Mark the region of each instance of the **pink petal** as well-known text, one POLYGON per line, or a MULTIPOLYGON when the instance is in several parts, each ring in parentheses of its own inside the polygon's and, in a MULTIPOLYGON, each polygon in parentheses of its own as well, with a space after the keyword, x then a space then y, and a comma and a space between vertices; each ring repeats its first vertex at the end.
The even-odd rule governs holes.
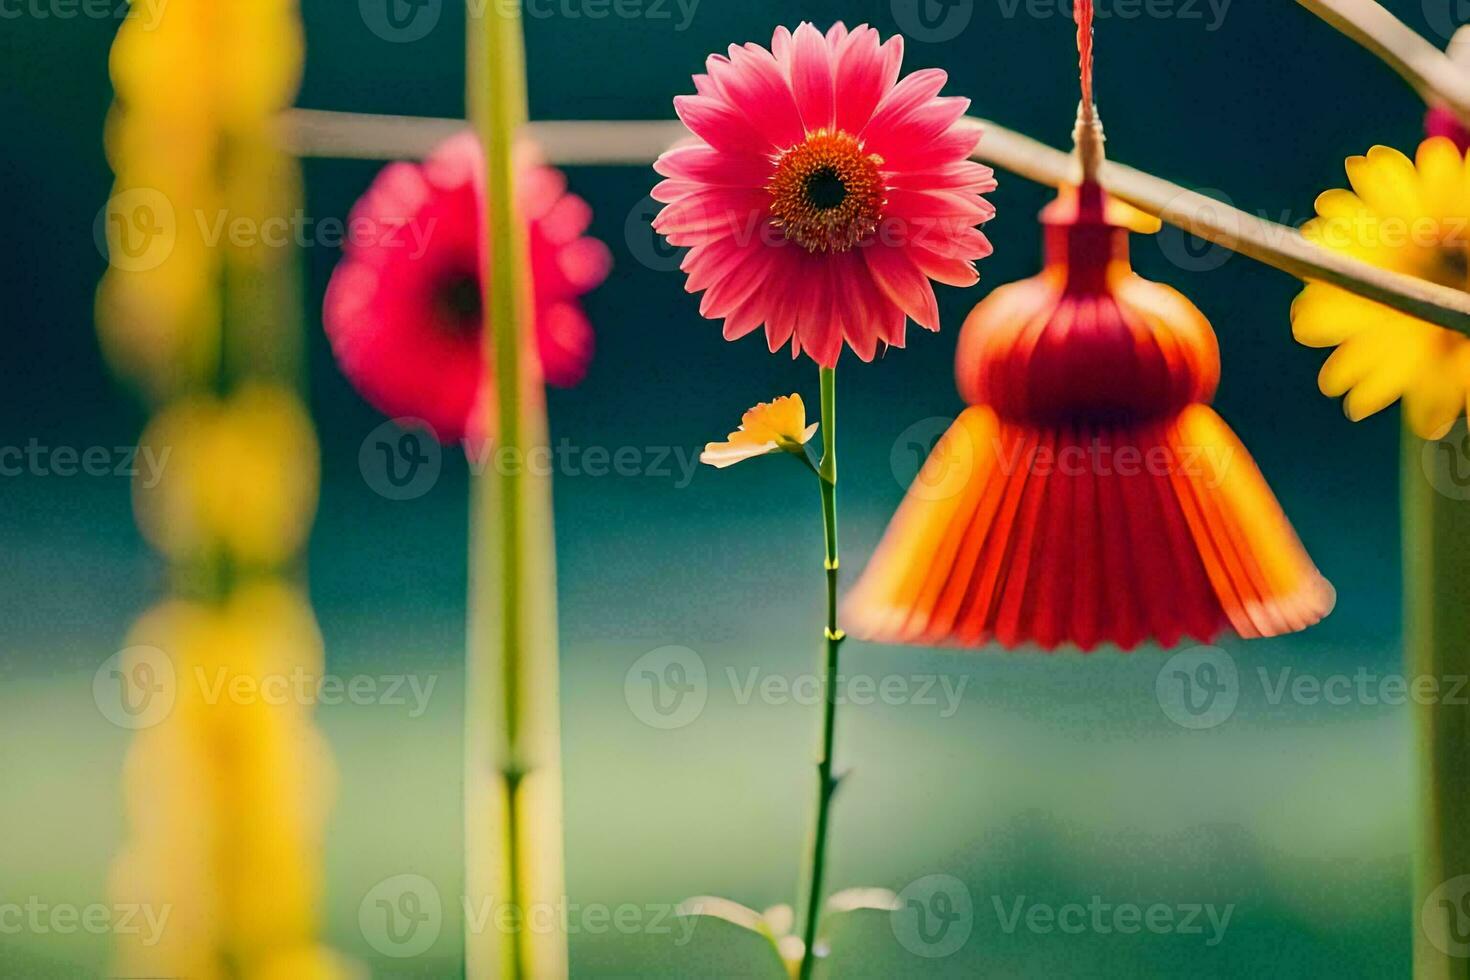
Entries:
POLYGON ((978 193, 985 193, 995 190, 997 185, 992 169, 977 162, 966 160, 950 164, 933 171, 915 172, 907 170, 889 174, 887 180, 890 187, 923 190, 960 190, 978 193))
POLYGON ((862 249, 868 266, 878 284, 890 300, 921 326, 933 331, 939 330, 939 318, 936 298, 929 282, 902 250, 884 246, 873 246, 862 249))
POLYGON ((840 318, 842 336, 861 360, 868 362, 874 358, 879 340, 876 329, 881 307, 876 291, 869 292, 871 287, 865 263, 851 251, 833 257, 832 268, 836 296, 835 311, 840 318))
POLYGON ((859 136, 875 152, 884 153, 879 147, 887 131, 936 97, 947 81, 947 73, 939 69, 924 69, 911 74, 900 81, 882 101, 872 117, 859 136))
POLYGON ((723 153, 707 145, 693 144, 666 151, 654 165, 655 171, 664 176, 684 181, 721 186, 750 187, 763 187, 770 178, 772 166, 768 159, 753 156, 723 153))
POLYGON ((966 98, 936 98, 898 118, 889 118, 880 128, 874 129, 865 144, 867 148, 883 157, 886 167, 890 169, 910 168, 912 159, 922 158, 932 144, 947 134, 964 115, 971 103, 966 98))
POLYGON ((977 127, 961 121, 947 132, 932 140, 901 144, 896 148, 890 147, 889 153, 885 158, 885 169, 892 171, 910 170, 914 171, 941 169, 967 159, 974 151, 982 136, 981 130, 977 127))
POLYGON ((773 33, 771 52, 785 73, 789 74, 789 65, 793 40, 790 30, 783 26, 778 26, 773 33))
POLYGON ((683 235, 698 235, 708 239, 745 234, 767 213, 769 196, 761 189, 705 187, 700 192, 685 196, 667 205, 654 220, 653 228, 665 236, 683 235))
POLYGON ((837 96, 836 127, 851 134, 861 132, 882 99, 893 87, 899 72, 899 62, 888 55, 888 49, 879 47, 879 32, 870 28, 858 28, 845 39, 838 51, 836 83, 837 96))
POLYGON ((742 338, 760 327, 763 321, 766 306, 758 299, 749 299, 726 317, 722 331, 725 340, 732 341, 742 338))
POLYGON ((915 245, 908 248, 908 254, 921 273, 933 280, 952 286, 964 288, 974 285, 980 279, 973 262, 959 258, 939 255, 921 246, 915 245))
POLYGON ((746 301, 769 277, 770 249, 758 244, 743 249, 739 262, 726 271, 710 286, 703 299, 700 310, 701 315, 713 319, 723 318, 746 301))
POLYGON ((688 128, 710 145, 725 152, 753 155, 769 154, 776 149, 768 139, 752 126, 748 119, 723 100, 703 95, 679 96, 674 99, 675 111, 688 128))
POLYGON ((833 127, 835 108, 834 75, 831 51, 824 36, 810 23, 803 23, 794 34, 791 64, 791 79, 794 95, 807 131, 833 127))
POLYGON ((788 147, 798 143, 804 136, 801 117, 794 97, 773 56, 758 47, 754 51, 731 45, 729 61, 713 55, 709 60, 710 75, 731 105, 746 116, 773 147, 788 147))

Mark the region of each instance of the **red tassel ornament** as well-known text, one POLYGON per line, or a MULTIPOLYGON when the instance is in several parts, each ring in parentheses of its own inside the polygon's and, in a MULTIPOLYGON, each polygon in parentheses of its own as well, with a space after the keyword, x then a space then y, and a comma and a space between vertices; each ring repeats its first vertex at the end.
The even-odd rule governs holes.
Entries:
POLYGON ((885 642, 962 646, 1035 644, 1048 650, 1067 643, 1088 650, 1104 642, 1129 650, 1149 638, 1168 647, 1189 636, 1207 642, 1228 626, 1244 637, 1264 637, 1305 629, 1329 613, 1336 595, 1311 562, 1250 455, 1210 405, 1221 370, 1216 338, 1205 316, 1177 290, 1139 277, 1128 264, 1128 232, 1096 183, 1088 182, 1044 211, 1047 265, 1039 276, 995 290, 968 318, 960 338, 956 378, 969 407, 936 446, 847 604, 854 635, 885 642))

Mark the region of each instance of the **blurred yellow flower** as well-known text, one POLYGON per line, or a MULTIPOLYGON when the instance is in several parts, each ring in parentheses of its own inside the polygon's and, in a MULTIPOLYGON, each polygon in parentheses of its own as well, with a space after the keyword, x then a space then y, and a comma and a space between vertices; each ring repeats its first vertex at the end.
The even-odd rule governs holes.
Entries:
MULTIPOLYGON (((1462 290, 1470 289, 1470 162, 1444 137, 1422 142, 1414 162, 1399 151, 1380 145, 1345 162, 1352 189, 1328 190, 1316 202, 1317 217, 1302 228, 1308 240, 1378 266, 1462 290)), ((1324 283, 1310 282, 1292 305, 1294 336, 1307 347, 1336 347, 1319 374, 1321 392, 1331 397, 1346 395, 1344 410, 1356 422, 1401 400, 1411 428, 1423 438, 1441 438, 1466 409, 1470 388, 1470 338, 1423 321, 1324 283)))
POLYGON ((291 213, 299 196, 296 162, 280 151, 276 131, 278 113, 292 104, 300 79, 304 52, 297 0, 255 0, 245 3, 211 0, 172 0, 137 4, 116 35, 109 64, 117 101, 107 119, 104 143, 116 180, 96 231, 110 266, 98 290, 96 313, 101 345, 110 365, 155 402, 212 379, 218 366, 223 321, 250 318, 256 326, 242 336, 257 347, 277 342, 272 326, 281 313, 252 276, 225 272, 229 264, 277 270, 296 257, 285 244, 265 242, 291 213), (222 309, 219 286, 226 276, 231 279, 230 310, 222 309))
POLYGON ((804 403, 798 393, 754 406, 744 414, 740 428, 730 434, 726 442, 708 444, 700 458, 701 462, 720 468, 725 468, 747 459, 783 451, 803 456, 805 444, 811 440, 819 426, 816 422, 807 427, 804 403))
POLYGON ((244 586, 218 607, 175 599, 165 601, 139 619, 127 641, 155 652, 153 679, 171 700, 164 714, 139 731, 129 753, 125 779, 130 831, 128 843, 113 869, 110 892, 118 900, 172 909, 161 935, 119 942, 118 956, 125 975, 224 976, 226 963, 235 965, 243 976, 346 976, 348 971, 327 951, 314 949, 322 891, 319 856, 335 774, 326 744, 310 721, 324 666, 321 635, 304 595, 282 581, 266 579, 244 586))
POLYGON ((202 395, 177 401, 160 412, 140 438, 140 457, 150 465, 138 465, 134 486, 135 510, 139 527, 150 544, 174 562, 201 560, 218 548, 243 565, 274 567, 289 561, 301 549, 315 514, 319 480, 319 452, 311 422, 298 398, 286 389, 263 383, 249 383, 225 402, 202 395))
POLYGON ((110 71, 118 100, 128 110, 206 128, 242 129, 271 125, 273 114, 292 103, 299 81, 305 52, 297 0, 254 0, 244 3, 209 0, 171 0, 166 4, 145 4, 140 14, 125 19, 115 38, 110 59, 110 71))

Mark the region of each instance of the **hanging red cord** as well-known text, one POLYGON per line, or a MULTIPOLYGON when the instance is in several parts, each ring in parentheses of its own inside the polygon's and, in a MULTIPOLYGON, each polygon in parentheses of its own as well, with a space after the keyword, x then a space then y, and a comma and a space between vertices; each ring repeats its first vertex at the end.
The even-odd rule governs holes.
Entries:
POLYGON ((1074 14, 1078 28, 1077 39, 1079 54, 1079 67, 1084 111, 1089 113, 1094 102, 1093 91, 1093 32, 1094 10, 1093 0, 1074 0, 1074 14))

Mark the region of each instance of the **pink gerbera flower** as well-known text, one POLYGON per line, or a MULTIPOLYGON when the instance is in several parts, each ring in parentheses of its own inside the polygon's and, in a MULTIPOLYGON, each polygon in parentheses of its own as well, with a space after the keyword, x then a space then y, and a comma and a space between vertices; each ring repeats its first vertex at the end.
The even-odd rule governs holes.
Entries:
MULTIPOLYGON (((462 133, 441 144, 422 165, 400 162, 386 167, 352 211, 344 258, 332 275, 325 301, 324 323, 340 366, 367 400, 388 416, 423 418, 446 443, 461 439, 488 376, 484 357, 480 250, 489 246, 481 221, 484 163, 479 145, 472 133, 462 133)), ((593 350, 593 332, 576 299, 606 278, 611 256, 603 243, 584 236, 592 216, 585 201, 568 193, 562 173, 536 162, 528 151, 520 162, 518 191, 522 216, 529 226, 535 335, 544 380, 565 387, 583 378, 593 350)))
POLYGON ((836 366, 844 341, 866 362, 884 346, 903 347, 907 318, 937 331, 939 314, 930 279, 962 287, 977 282, 974 261, 991 253, 991 245, 977 227, 992 217, 995 209, 980 195, 996 187, 992 170, 969 160, 981 132, 962 120, 969 100, 938 97, 948 75, 934 68, 898 80, 904 44, 898 35, 882 43, 875 28, 835 25, 825 36, 807 22, 794 32, 777 28, 770 51, 752 42, 707 59, 707 74, 694 76, 697 94, 674 99, 679 116, 697 138, 664 154, 654 167, 665 179, 653 192, 666 205, 653 224, 673 245, 691 248, 683 264, 689 292, 705 291, 700 314, 725 321, 724 336, 731 341, 764 325, 772 353, 790 340, 794 357, 804 350, 823 367, 836 366))

